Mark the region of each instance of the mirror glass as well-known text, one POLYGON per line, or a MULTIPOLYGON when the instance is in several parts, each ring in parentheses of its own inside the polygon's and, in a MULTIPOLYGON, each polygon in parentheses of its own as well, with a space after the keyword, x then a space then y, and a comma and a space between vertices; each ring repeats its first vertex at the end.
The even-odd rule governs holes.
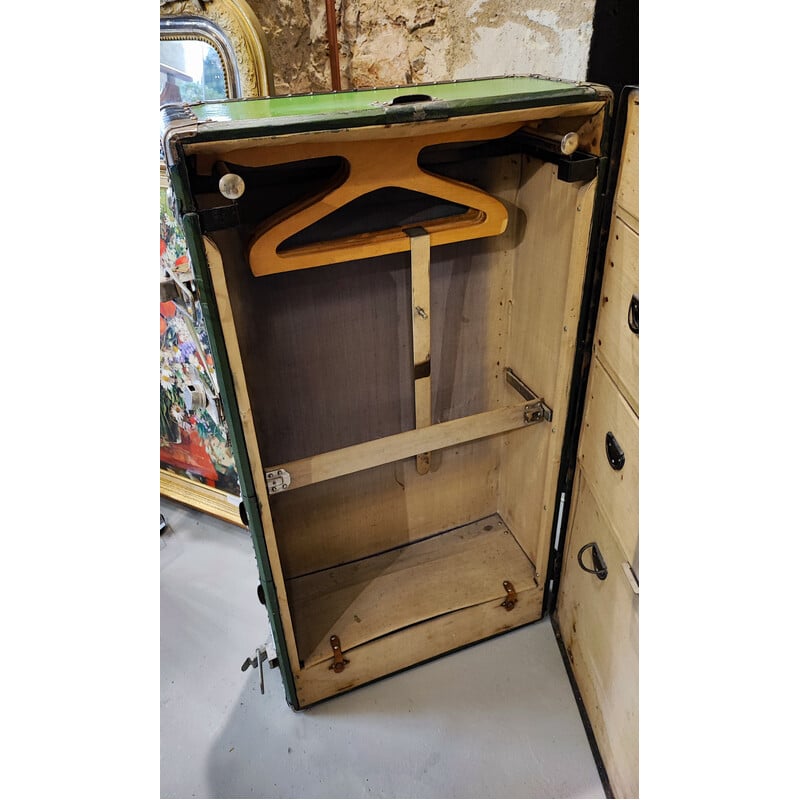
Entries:
POLYGON ((225 77, 220 56, 214 47, 206 41, 186 40, 160 40, 160 104, 171 103, 191 103, 225 99, 227 95, 225 77))

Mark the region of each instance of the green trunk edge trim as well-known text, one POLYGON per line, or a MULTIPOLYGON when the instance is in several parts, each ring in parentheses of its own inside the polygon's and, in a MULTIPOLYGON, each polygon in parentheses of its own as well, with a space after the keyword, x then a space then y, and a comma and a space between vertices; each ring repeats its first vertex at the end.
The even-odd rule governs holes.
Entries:
POLYGON ((207 328, 229 430, 230 437, 251 536, 255 552, 261 584, 264 591, 269 622, 272 630, 287 703, 294 709, 299 709, 293 673, 290 665, 274 582, 268 558, 257 498, 234 389, 210 273, 202 241, 202 234, 198 214, 184 214, 181 219, 184 229, 201 301, 202 311, 207 328))
POLYGON ((446 119, 454 117, 602 100, 602 96, 595 85, 569 83, 530 77, 512 77, 450 83, 422 84, 381 89, 360 90, 267 98, 221 101, 189 106, 198 121, 197 130, 191 133, 191 140, 197 142, 326 130, 446 119), (392 105, 393 99, 411 95, 431 96, 431 101, 392 105))

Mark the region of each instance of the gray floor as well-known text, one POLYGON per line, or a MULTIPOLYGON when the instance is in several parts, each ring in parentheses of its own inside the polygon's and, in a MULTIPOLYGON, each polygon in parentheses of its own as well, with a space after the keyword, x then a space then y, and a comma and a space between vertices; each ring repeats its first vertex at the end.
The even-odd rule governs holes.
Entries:
POLYGON ((266 639, 266 612, 256 599, 257 567, 248 533, 164 499, 161 507, 169 526, 161 538, 161 797, 352 798, 600 798, 605 797, 548 619, 377 682, 299 713, 287 707, 278 670, 265 671, 265 696, 260 695, 258 672, 239 670, 243 661, 266 639))

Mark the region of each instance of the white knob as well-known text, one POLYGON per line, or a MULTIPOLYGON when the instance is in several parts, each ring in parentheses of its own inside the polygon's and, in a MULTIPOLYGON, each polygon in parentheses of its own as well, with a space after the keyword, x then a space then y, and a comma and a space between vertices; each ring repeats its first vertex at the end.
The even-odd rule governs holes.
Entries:
POLYGON ((244 193, 245 189, 245 184, 242 177, 234 173, 229 172, 221 177, 219 181, 219 188, 220 192, 225 198, 233 200, 239 199, 244 193))
POLYGON ((571 155, 577 149, 579 142, 579 138, 578 134, 574 132, 571 132, 564 135, 561 141, 560 146, 561 152, 565 155, 571 155))

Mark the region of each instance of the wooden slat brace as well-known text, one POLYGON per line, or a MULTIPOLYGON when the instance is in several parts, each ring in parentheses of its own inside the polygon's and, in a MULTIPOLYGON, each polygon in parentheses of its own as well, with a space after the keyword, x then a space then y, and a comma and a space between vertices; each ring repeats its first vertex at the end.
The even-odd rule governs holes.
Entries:
POLYGON ((275 479, 275 489, 270 488, 270 494, 287 489, 294 489, 415 456, 419 453, 437 450, 530 426, 525 414, 530 402, 523 401, 505 407, 404 432, 270 467, 265 472, 268 481, 275 479))
MULTIPOLYGON (((410 240, 411 266, 411 301, 413 352, 414 367, 415 425, 417 429, 430 426, 432 420, 430 362, 431 327, 430 312, 430 236, 423 227, 413 227, 403 230, 410 240)), ((423 475, 428 473, 430 468, 430 452, 423 452, 416 455, 416 466, 418 474, 423 475)))

